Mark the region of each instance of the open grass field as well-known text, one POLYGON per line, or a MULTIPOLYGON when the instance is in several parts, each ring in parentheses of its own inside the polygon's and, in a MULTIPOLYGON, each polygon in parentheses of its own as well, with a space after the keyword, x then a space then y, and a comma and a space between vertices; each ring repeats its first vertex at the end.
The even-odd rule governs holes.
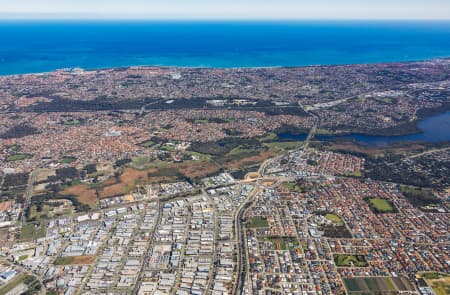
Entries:
POLYGON ((269 224, 266 218, 261 217, 257 216, 259 217, 254 217, 250 219, 249 224, 250 227, 253 228, 260 228, 269 227, 269 224))
POLYGON ((29 154, 25 154, 21 153, 23 154, 16 154, 7 156, 6 161, 10 162, 14 161, 18 161, 26 159, 30 157, 30 155, 29 154))
POLYGON ((329 213, 325 215, 325 219, 326 218, 336 224, 342 224, 343 222, 341 218, 337 215, 335 214, 329 213))
POLYGON ((44 224, 42 223, 41 225, 35 226, 37 225, 30 223, 26 223, 22 228, 20 234, 20 240, 23 241, 28 241, 44 237, 46 234, 46 228, 44 224))
POLYGON ((79 120, 75 119, 71 120, 64 121, 64 123, 62 124, 69 126, 73 126, 80 125, 81 122, 79 120))
POLYGON ((392 213, 396 212, 395 208, 391 202, 389 200, 381 198, 370 198, 369 200, 370 206, 373 210, 374 209, 375 213, 392 213))
POLYGON ((68 156, 69 157, 65 157, 60 160, 61 163, 64 164, 69 164, 77 160, 77 158, 68 156))
POLYGON ((334 259, 336 266, 341 267, 367 267, 368 265, 367 261, 365 260, 364 256, 360 255, 342 254, 334 254, 334 259))
POLYGON ((79 185, 72 186, 65 189, 62 193, 64 195, 73 195, 77 197, 78 201, 91 207, 91 209, 94 209, 98 207, 98 200, 97 195, 95 189, 90 188, 88 185, 82 184, 77 184, 79 185))
POLYGON ((148 141, 146 141, 140 144, 141 146, 146 147, 151 147, 155 145, 156 145, 156 143, 150 140, 148 141))
POLYGON ((84 255, 80 256, 73 256, 57 257, 54 263, 56 265, 85 265, 92 264, 95 260, 96 256, 87 256, 84 255))
POLYGON ((407 291, 413 291, 415 290, 411 283, 405 278, 401 277, 358 277, 354 278, 348 278, 344 279, 344 284, 348 294, 396 294, 400 291, 404 292, 407 291))

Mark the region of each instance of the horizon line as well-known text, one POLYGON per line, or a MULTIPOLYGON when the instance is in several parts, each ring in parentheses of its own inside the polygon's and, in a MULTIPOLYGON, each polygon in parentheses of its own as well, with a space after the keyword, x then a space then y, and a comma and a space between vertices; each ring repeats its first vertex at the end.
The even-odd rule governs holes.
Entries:
POLYGON ((58 18, 54 17, 8 17, 4 18, 0 12, 0 22, 9 21, 137 21, 160 22, 312 22, 317 21, 344 22, 348 22, 352 21, 356 22, 363 21, 371 21, 375 22, 382 21, 407 22, 449 22, 450 18, 224 18, 220 19, 216 18, 163 18, 117 17, 62 17, 58 18))

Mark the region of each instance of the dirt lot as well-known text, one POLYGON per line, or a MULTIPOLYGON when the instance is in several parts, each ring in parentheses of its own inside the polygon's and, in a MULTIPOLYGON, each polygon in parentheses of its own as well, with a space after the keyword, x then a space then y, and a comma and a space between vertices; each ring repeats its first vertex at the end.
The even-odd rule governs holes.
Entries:
POLYGON ((198 178, 205 177, 214 173, 218 172, 220 168, 215 163, 209 162, 197 162, 199 163, 195 163, 183 164, 179 165, 178 170, 185 175, 190 178, 198 178))
POLYGON ((80 184, 68 188, 63 191, 62 194, 69 195, 75 195, 80 202, 88 205, 92 208, 96 208, 98 204, 98 199, 95 190, 84 184, 80 184))
POLYGON ((59 257, 54 261, 55 265, 83 265, 92 264, 95 260, 96 257, 94 256, 87 256, 81 255, 83 256, 75 256, 59 257))
POLYGON ((99 189, 99 193, 101 198, 107 198, 119 195, 128 193, 133 190, 136 184, 140 182, 144 182, 148 180, 148 171, 142 171, 130 168, 125 168, 122 174, 119 178, 119 182, 112 179, 105 181, 102 185, 103 188, 99 189))
POLYGON ((265 151, 267 152, 263 152, 256 156, 247 157, 237 161, 232 161, 224 163, 224 166, 230 169, 236 169, 254 164, 261 163, 270 158, 276 155, 276 152, 272 151, 265 151))
POLYGON ((39 172, 36 176, 35 182, 46 181, 49 176, 53 176, 56 175, 56 171, 54 170, 43 169, 39 171, 39 172))
POLYGON ((126 168, 120 177, 120 181, 128 185, 134 185, 138 182, 141 181, 145 181, 148 177, 148 171, 143 171, 137 170, 130 168, 126 168))

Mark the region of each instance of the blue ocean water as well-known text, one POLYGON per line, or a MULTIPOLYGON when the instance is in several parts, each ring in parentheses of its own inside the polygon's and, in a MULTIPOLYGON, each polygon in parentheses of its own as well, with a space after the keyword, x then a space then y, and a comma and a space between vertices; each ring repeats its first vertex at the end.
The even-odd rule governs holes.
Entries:
POLYGON ((183 66, 204 67, 253 67, 318 65, 368 63, 417 60, 450 56, 450 22, 322 22, 318 21, 300 22, 124 22, 104 21, 92 22, 70 21, 0 21, 0 75, 49 71, 60 68, 72 67, 95 68, 140 65, 183 66))

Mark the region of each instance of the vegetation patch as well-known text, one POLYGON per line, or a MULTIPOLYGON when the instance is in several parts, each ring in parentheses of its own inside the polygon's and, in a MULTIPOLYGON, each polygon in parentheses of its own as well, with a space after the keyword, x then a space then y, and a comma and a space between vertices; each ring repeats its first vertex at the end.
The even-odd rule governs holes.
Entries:
POLYGON ((240 146, 241 149, 253 150, 258 149, 262 147, 260 142, 255 139, 246 139, 234 137, 227 138, 217 141, 213 142, 199 143, 193 143, 189 150, 191 150, 199 153, 212 155, 215 156, 223 156, 229 153, 234 149, 240 146))
POLYGON ((37 225, 32 223, 28 223, 22 226, 20 233, 20 240, 25 241, 29 241, 45 237, 46 233, 46 228, 44 224, 37 225))
POLYGON ((290 125, 286 124, 277 128, 275 131, 276 134, 284 134, 297 135, 301 135, 305 134, 305 135, 309 133, 309 130, 304 129, 294 125, 290 125))
POLYGON ((264 147, 265 146, 272 150, 280 151, 284 151, 296 149, 302 147, 304 143, 303 141, 278 141, 276 142, 264 143, 264 147))
POLYGON ((402 185, 401 187, 400 185, 400 190, 402 193, 408 200, 413 206, 419 208, 431 205, 436 205, 441 203, 442 201, 438 198, 434 196, 430 190, 421 188, 418 188, 410 186, 406 186, 402 185))
POLYGON ((341 254, 335 254, 333 255, 336 266, 341 267, 366 267, 369 265, 368 264, 364 256, 362 255, 341 254))
POLYGON ((38 217, 43 217, 50 212, 51 207, 56 207, 60 205, 63 201, 61 200, 66 200, 70 201, 75 208, 77 212, 85 212, 91 210, 90 206, 79 201, 78 197, 74 195, 69 195, 61 194, 51 191, 45 193, 33 196, 31 200, 31 204, 25 212, 25 213, 29 221, 36 221, 38 217), (35 212, 32 211, 35 210, 35 212))
POLYGON ((327 213, 325 216, 325 218, 331 221, 336 224, 343 224, 343 222, 341 218, 337 215, 332 213, 327 213))
POLYGON ((294 192, 301 193, 305 191, 305 186, 300 182, 283 182, 280 186, 285 189, 294 192))
POLYGON ((268 142, 273 142, 278 140, 278 137, 276 133, 272 132, 267 132, 269 133, 264 134, 264 136, 259 137, 258 140, 263 143, 268 142))
POLYGON ((63 158, 59 161, 63 164, 70 164, 76 161, 78 159, 75 157, 68 156, 63 158))
POLYGON ((149 141, 146 141, 140 144, 142 147, 148 147, 146 148, 150 147, 155 146, 157 143, 151 140, 147 140, 149 141))
POLYGON ((445 295, 450 294, 450 274, 446 274, 438 273, 432 272, 434 273, 428 273, 423 275, 427 282, 433 289, 434 293, 437 295, 445 295))
POLYGON ((377 214, 380 213, 394 213, 398 212, 398 211, 391 201, 383 198, 366 198, 367 203, 368 201, 369 206, 373 212, 377 214))
POLYGON ((319 214, 324 216, 324 217, 332 222, 331 224, 325 224, 321 225, 320 230, 325 234, 322 234, 326 237, 333 238, 352 238, 352 235, 344 223, 344 221, 336 214, 328 212, 319 213, 319 214))
POLYGON ((247 174, 253 172, 257 172, 259 169, 259 165, 252 165, 250 166, 242 167, 238 169, 231 171, 230 174, 236 179, 244 179, 247 174))
POLYGON ((81 124, 80 120, 76 119, 69 119, 71 120, 67 120, 63 122, 64 125, 69 126, 76 126, 81 124))
POLYGON ((38 129, 35 128, 28 125, 17 125, 12 127, 0 135, 0 138, 3 139, 19 138, 31 135, 34 135, 39 133, 38 129))
POLYGON ((6 174, 4 177, 3 187, 13 187, 18 186, 25 185, 28 183, 29 173, 17 173, 15 174, 6 174))
POLYGON ((18 161, 26 159, 30 157, 31 157, 31 155, 23 153, 19 154, 16 154, 7 156, 6 161, 10 162, 14 161, 18 161))
POLYGON ((250 219, 249 223, 249 227, 254 228, 265 228, 269 227, 269 224, 267 218, 258 216, 250 219))

